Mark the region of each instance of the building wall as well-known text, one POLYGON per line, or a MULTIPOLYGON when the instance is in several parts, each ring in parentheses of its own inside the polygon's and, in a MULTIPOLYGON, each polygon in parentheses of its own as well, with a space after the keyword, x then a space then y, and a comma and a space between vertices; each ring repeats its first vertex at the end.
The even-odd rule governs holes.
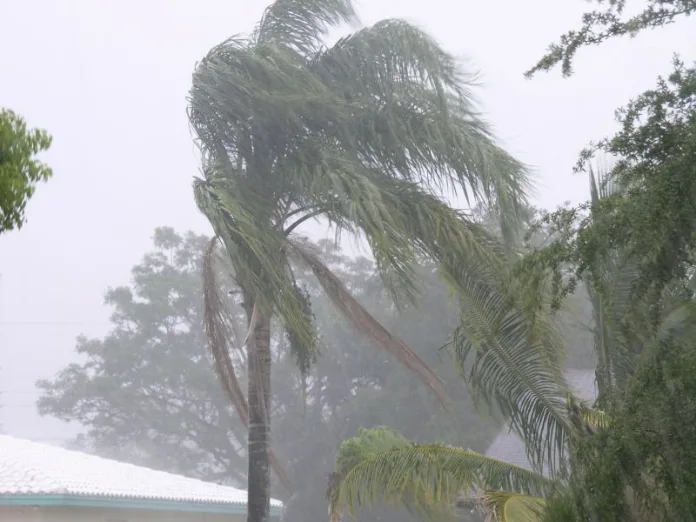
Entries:
POLYGON ((224 522, 245 522, 246 517, 242 515, 226 515, 156 511, 142 511, 118 509, 79 508, 61 507, 0 507, 0 522, 224 522))

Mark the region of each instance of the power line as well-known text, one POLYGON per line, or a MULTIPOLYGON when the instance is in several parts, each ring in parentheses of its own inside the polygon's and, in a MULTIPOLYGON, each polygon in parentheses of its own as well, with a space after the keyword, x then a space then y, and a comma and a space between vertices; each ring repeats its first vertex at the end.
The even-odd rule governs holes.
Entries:
POLYGON ((25 325, 30 326, 43 326, 84 325, 112 325, 113 323, 106 321, 0 321, 0 325, 17 325, 21 326, 25 325))

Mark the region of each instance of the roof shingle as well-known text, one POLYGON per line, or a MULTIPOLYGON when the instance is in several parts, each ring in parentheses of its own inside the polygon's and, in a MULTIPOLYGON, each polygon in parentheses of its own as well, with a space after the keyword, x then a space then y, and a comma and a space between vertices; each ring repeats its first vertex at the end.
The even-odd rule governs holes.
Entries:
MULTIPOLYGON (((247 492, 242 490, 111 460, 75 451, 3 435, 0 435, 0 495, 63 495, 93 497, 107 497, 113 499, 156 500, 198 503, 231 504, 246 504, 247 492)), ((279 509, 283 504, 277 500, 272 500, 270 505, 279 509)))

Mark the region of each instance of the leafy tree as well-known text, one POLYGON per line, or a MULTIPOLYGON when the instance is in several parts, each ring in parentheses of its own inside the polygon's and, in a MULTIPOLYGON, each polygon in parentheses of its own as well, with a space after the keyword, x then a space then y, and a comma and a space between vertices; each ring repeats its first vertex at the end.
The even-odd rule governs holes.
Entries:
POLYGON ((567 32, 561 36, 559 42, 551 45, 544 56, 525 74, 528 78, 541 71, 547 71, 560 63, 563 75, 567 77, 572 74, 572 62, 577 52, 584 47, 601 44, 610 39, 625 36, 632 37, 644 30, 656 28, 671 24, 680 17, 687 17, 696 12, 696 0, 648 0, 642 11, 632 16, 625 15, 628 0, 590 0, 603 8, 588 12, 583 15, 580 29, 567 32))
POLYGON ((537 254, 535 262, 556 272, 558 279, 562 273, 571 273, 559 290, 561 296, 581 278, 589 279, 596 287, 601 288, 601 275, 606 252, 619 251, 634 264, 638 275, 632 290, 635 303, 640 303, 644 297, 657 302, 666 288, 684 283, 694 262, 694 247, 696 187, 693 176, 696 154, 696 67, 687 68, 677 61, 674 73, 666 80, 660 79, 656 89, 645 92, 618 113, 622 129, 612 138, 601 142, 597 146, 583 154, 578 168, 585 168, 588 158, 597 151, 618 157, 616 164, 608 173, 607 182, 622 188, 596 205, 592 202, 573 208, 560 209, 546 218, 559 232, 564 241, 537 254), (595 217, 589 215, 591 207, 595 217))
POLYGON ((245 435, 243 428, 232 418, 211 372, 205 346, 200 300, 202 255, 207 239, 190 233, 182 237, 168 227, 155 230, 153 241, 155 249, 132 269, 132 285, 112 288, 107 291, 104 303, 114 309, 111 318, 113 329, 104 339, 77 338, 76 352, 84 362, 68 364, 54 379, 40 381, 37 386, 44 392, 38 403, 39 413, 52 415, 64 420, 78 421, 88 429, 80 441, 100 454, 212 480, 243 480, 245 460, 240 445, 245 435))
POLYGON ((696 363, 693 339, 694 331, 693 302, 678 311, 679 320, 669 322, 661 331, 657 344, 649 355, 650 363, 641 365, 631 382, 625 398, 613 411, 611 426, 586 439, 576 446, 576 458, 580 464, 573 469, 569 490, 552 498, 546 522, 588 519, 602 521, 617 520, 637 521, 650 520, 673 521, 694 519, 696 500, 694 493, 696 452, 694 426, 696 415, 696 391, 693 377, 696 363))
MULTIPOLYGON (((104 302, 112 308, 112 329, 103 339, 78 339, 76 349, 82 361, 68 365, 56 377, 38 383, 42 393, 38 404, 40 413, 81 424, 86 430, 72 443, 98 454, 185 475, 245 487, 247 461, 244 428, 215 379, 204 332, 200 272, 209 239, 192 234, 179 235, 169 228, 160 228, 153 234, 154 249, 133 268, 131 284, 108 290, 104 302)), ((440 347, 458 320, 457 307, 431 265, 418 268, 424 287, 422 307, 408 306, 397 312, 376 273, 374 264, 363 258, 346 258, 328 242, 317 245, 327 263, 365 307, 393 332, 415 347, 416 354, 441 375, 453 398, 448 412, 438 407, 438 400, 402 366, 392 364, 383 353, 367 349, 370 341, 357 334, 330 303, 308 270, 295 272, 311 296, 322 353, 305 383, 306 395, 303 401, 301 376, 292 371, 295 361, 278 328, 272 342, 273 371, 272 418, 276 432, 272 446, 296 489, 291 497, 274 481, 275 495, 286 501, 285 518, 294 522, 326 519, 325 483, 338 443, 356 434, 360 427, 387 424, 415 441, 441 440, 483 451, 499 425, 477 413, 466 389, 457 385, 459 376, 440 347)), ((379 509, 369 512, 373 520, 392 522, 405 519, 402 514, 379 509)), ((240 336, 244 334, 245 315, 231 295, 234 324, 240 336)), ((246 374, 246 360, 240 351, 230 353, 242 384, 246 374)))
POLYGON ((485 202, 498 210, 506 237, 515 225, 529 183, 525 169, 495 144, 468 95, 467 78, 452 57, 423 32, 400 20, 386 20, 347 36, 328 48, 321 41, 330 28, 357 21, 351 0, 277 0, 269 6, 251 36, 231 38, 211 50, 195 70, 188 114, 202 151, 203 177, 193 183, 197 204, 209 220, 231 266, 232 277, 241 292, 250 334, 245 336, 250 376, 247 397, 243 398, 227 359, 225 320, 212 276, 205 287, 209 337, 223 383, 242 418, 249 417, 249 521, 260 522, 267 519, 269 471, 268 459, 270 384, 270 327, 275 317, 286 333, 302 372, 306 374, 317 353, 317 338, 308 299, 293 275, 299 265, 309 268, 335 306, 362 332, 410 369, 444 401, 447 397, 438 378, 406 345, 388 333, 352 296, 316 253, 293 235, 300 223, 321 217, 341 232, 366 238, 385 286, 398 303, 415 301, 419 284, 415 266, 420 256, 437 263, 442 273, 463 294, 484 281, 495 281, 504 251, 482 229, 437 196, 445 189, 463 191, 472 201, 485 202))
MULTIPOLYGON (((445 510, 462 503, 481 506, 486 513, 500 520, 540 520, 550 513, 546 510, 548 498, 553 500, 555 510, 559 505, 558 498, 567 499, 570 485, 569 474, 574 477, 585 468, 577 465, 583 442, 608 426, 609 416, 598 410, 592 410, 569 394, 566 405, 562 410, 552 402, 537 404, 536 416, 546 419, 562 416, 563 430, 553 431, 543 424, 539 433, 530 433, 513 421, 512 426, 524 439, 532 456, 539 439, 558 437, 563 440, 553 448, 564 450, 549 458, 550 463, 558 461, 559 467, 549 466, 544 476, 542 462, 537 461, 536 470, 532 471, 482 455, 474 451, 440 444, 419 444, 408 442, 391 432, 363 432, 360 437, 347 441, 339 450, 330 501, 332 512, 337 519, 345 507, 359 507, 383 500, 430 513, 445 510)), ((623 395, 632 375, 624 367, 638 363, 634 353, 636 342, 644 343, 645 353, 654 353, 666 331, 684 331, 684 299, 676 295, 661 301, 661 332, 653 334, 652 330, 643 328, 631 334, 622 322, 629 307, 630 287, 637 274, 616 262, 623 257, 615 252, 605 257, 602 292, 586 281, 595 320, 593 343, 599 357, 597 375, 600 388, 608 396, 623 395)), ((509 343, 505 328, 491 331, 473 355, 473 369, 484 363, 490 349, 484 343, 499 343, 504 354, 509 343)), ((597 208, 603 198, 612 196, 611 190, 604 184, 598 184, 592 177, 593 208, 597 208)), ((523 371, 506 378, 507 386, 522 386, 523 371)), ((559 382, 555 390, 545 396, 558 396, 569 389, 559 382)), ((467 364, 462 352, 454 351, 458 364, 463 367, 467 364)), ((552 248, 557 247, 561 239, 552 234, 552 248)), ((523 400, 518 408, 530 408, 523 400)), ((478 387, 483 383, 472 380, 478 387)))
MULTIPOLYGON (((656 88, 643 93, 616 112, 620 130, 612 137, 599 141, 582 152, 575 170, 586 171, 591 160, 597 154, 607 155, 617 161, 608 176, 608 182, 622 188, 593 209, 594 216, 591 220, 588 211, 592 202, 568 209, 562 209, 547 218, 565 239, 552 251, 545 251, 546 265, 559 273, 563 270, 574 272, 562 287, 561 295, 583 277, 600 289, 602 265, 608 251, 619 251, 634 264, 639 275, 633 289, 635 303, 642 302, 642 297, 649 294, 648 299, 657 302, 666 288, 684 281, 693 262, 694 208, 696 189, 693 179, 696 150, 696 65, 687 66, 675 57, 673 72, 666 78, 659 78, 656 88)), ((696 2, 689 0, 648 1, 641 12, 631 17, 625 17, 626 0, 595 1, 605 9, 585 13, 581 30, 567 32, 527 74, 531 75, 561 63, 564 75, 569 76, 574 55, 582 47, 599 44, 613 37, 636 34, 643 30, 667 25, 681 17, 689 17, 696 9, 696 2)))
POLYGON ((25 209, 28 201, 34 193, 37 184, 51 177, 52 171, 48 166, 36 159, 35 155, 48 149, 51 143, 51 138, 45 131, 37 129, 28 129, 27 125, 23 118, 12 111, 7 109, 0 109, 0 233, 20 228, 25 221, 25 209))

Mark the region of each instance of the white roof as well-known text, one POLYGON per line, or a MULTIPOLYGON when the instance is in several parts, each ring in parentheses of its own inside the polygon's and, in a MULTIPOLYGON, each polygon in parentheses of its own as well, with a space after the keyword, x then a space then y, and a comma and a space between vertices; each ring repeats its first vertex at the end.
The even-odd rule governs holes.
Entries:
MULTIPOLYGON (((114 499, 151 500, 219 504, 247 504, 247 492, 242 490, 111 460, 79 452, 8 436, 0 435, 0 495, 62 495, 88 497, 104 497, 114 499)), ((283 505, 279 500, 272 500, 271 505, 278 508, 283 505)))

